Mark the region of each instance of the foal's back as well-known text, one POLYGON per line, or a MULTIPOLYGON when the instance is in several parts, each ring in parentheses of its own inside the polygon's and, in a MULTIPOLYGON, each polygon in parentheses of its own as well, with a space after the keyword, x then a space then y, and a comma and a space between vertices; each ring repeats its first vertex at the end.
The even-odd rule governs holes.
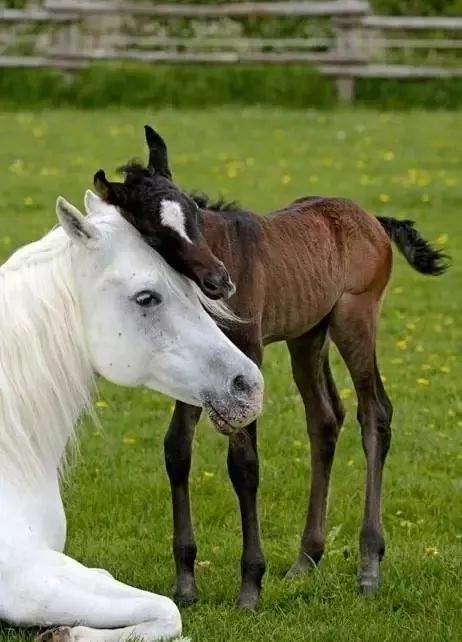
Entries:
MULTIPOLYGON (((231 269, 231 276, 236 281, 237 291, 232 303, 236 312, 259 323, 264 343, 291 338, 303 334, 314 326, 332 310, 344 293, 357 294, 370 290, 373 297, 379 298, 389 278, 392 256, 389 238, 379 222, 350 200, 335 198, 305 197, 267 216, 245 215, 253 218, 253 242, 248 242, 244 252, 242 239, 231 239, 230 248, 233 257, 221 256, 226 251, 224 247, 213 248, 231 269)), ((250 234, 241 227, 229 234, 245 236, 250 234)))

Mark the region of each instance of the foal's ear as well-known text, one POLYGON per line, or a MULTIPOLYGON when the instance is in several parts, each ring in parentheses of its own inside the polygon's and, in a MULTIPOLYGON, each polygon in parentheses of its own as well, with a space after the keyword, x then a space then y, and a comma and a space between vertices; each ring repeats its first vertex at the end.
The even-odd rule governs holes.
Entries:
POLYGON ((94 244, 99 238, 99 232, 94 224, 76 208, 61 196, 58 196, 56 203, 56 211, 59 222, 68 236, 74 241, 87 246, 94 244))
POLYGON ((106 176, 104 170, 100 169, 94 174, 94 186, 97 192, 103 201, 108 204, 118 206, 123 206, 125 202, 125 186, 121 183, 109 182, 106 176))
POLYGON ((171 180, 172 176, 168 163, 167 145, 161 135, 148 125, 144 125, 146 143, 147 143, 149 151, 149 156, 148 167, 155 172, 171 180))

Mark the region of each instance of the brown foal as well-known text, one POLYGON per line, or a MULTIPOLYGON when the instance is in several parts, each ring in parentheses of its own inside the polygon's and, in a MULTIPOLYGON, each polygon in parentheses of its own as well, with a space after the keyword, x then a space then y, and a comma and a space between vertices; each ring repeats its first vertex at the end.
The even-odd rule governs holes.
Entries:
MULTIPOLYGON (((309 572, 320 560, 325 548, 326 508, 330 475, 337 441, 344 417, 344 411, 329 365, 329 344, 331 340, 336 344, 351 374, 358 400, 358 414, 367 466, 364 517, 360 535, 359 589, 365 595, 375 594, 379 586, 379 565, 385 549, 381 515, 382 471, 390 444, 392 407, 380 377, 376 355, 376 336, 381 304, 392 269, 391 238, 412 266, 424 274, 441 274, 446 269, 445 256, 431 247, 414 228, 412 222, 371 216, 350 200, 337 198, 305 197, 268 216, 258 216, 224 204, 208 205, 206 198, 194 197, 200 209, 199 219, 203 234, 212 252, 225 264, 236 287, 236 294, 228 301, 233 311, 246 321, 226 331, 242 351, 261 364, 264 346, 276 341, 286 341, 290 352, 293 376, 305 407, 308 434, 311 444, 311 484, 306 522, 297 559, 289 571, 288 576, 309 572)), ((177 577, 175 597, 183 603, 193 602, 197 596, 194 574, 196 547, 191 519, 188 481, 194 432, 201 413, 201 409, 177 402, 165 440, 165 459, 172 490, 174 533, 173 548, 177 577)), ((239 500, 243 531, 242 580, 238 605, 252 609, 258 602, 265 563, 261 546, 257 506, 259 471, 257 444, 257 426, 255 422, 229 440, 228 471, 239 500)), ((150 182, 157 169, 132 166, 127 169, 123 201, 112 199, 139 229, 146 231, 153 219, 150 182)))

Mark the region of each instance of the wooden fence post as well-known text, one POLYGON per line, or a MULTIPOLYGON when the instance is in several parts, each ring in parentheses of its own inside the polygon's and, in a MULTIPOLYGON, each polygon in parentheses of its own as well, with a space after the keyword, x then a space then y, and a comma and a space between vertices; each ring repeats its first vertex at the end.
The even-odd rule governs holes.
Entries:
MULTIPOLYGON (((335 50, 339 65, 345 64, 347 67, 350 60, 358 61, 363 57, 364 53, 361 49, 361 16, 352 13, 351 15, 333 16, 333 22, 335 29, 335 50)), ((335 79, 337 95, 339 102, 346 104, 352 104, 355 99, 355 78, 350 69, 350 73, 341 74, 337 75, 335 79)), ((369 11, 366 4, 365 11, 365 15, 369 11)))

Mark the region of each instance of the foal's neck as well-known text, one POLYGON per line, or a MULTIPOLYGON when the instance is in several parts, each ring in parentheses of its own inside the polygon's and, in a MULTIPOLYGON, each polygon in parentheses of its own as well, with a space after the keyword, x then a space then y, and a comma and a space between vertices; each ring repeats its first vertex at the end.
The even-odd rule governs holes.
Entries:
POLYGON ((225 264, 231 273, 240 271, 242 261, 248 262, 252 255, 253 259, 260 250, 260 245, 264 235, 263 229, 268 223, 264 217, 250 212, 228 211, 219 212, 207 210, 203 219, 203 229, 205 237, 213 253, 217 255, 225 264))

